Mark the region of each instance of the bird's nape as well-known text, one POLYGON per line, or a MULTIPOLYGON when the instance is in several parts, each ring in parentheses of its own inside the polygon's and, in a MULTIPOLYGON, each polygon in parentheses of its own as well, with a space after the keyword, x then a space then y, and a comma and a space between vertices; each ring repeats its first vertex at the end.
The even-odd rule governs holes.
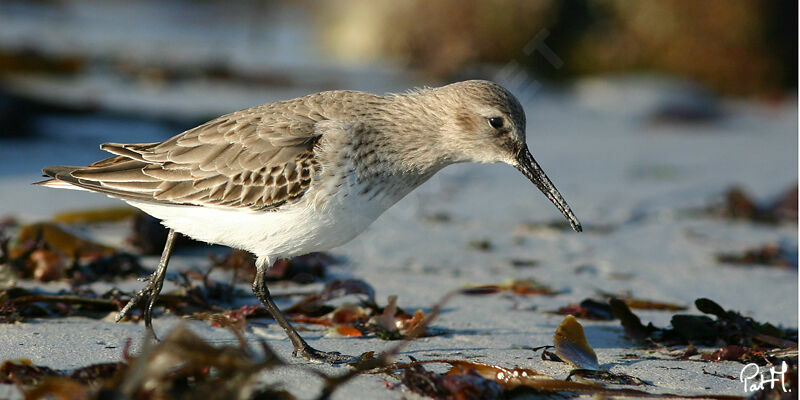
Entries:
POLYGON ((530 181, 536 185, 564 216, 569 222, 573 230, 581 233, 582 227, 580 223, 569 206, 555 186, 550 180, 531 154, 526 145, 522 149, 517 156, 517 164, 514 166, 525 175, 530 181))

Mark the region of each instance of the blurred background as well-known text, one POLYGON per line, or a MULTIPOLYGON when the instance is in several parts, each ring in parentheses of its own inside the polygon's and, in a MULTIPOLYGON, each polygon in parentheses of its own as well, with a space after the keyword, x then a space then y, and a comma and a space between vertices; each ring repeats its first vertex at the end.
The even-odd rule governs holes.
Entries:
MULTIPOLYGON (((550 342, 556 319, 548 313, 601 292, 688 305, 701 296, 763 322, 797 328, 798 215, 797 0, 475 0, 471 1, 375 0, 290 1, 270 0, 0 0, 0 284, 7 238, 39 221, 65 221, 64 210, 114 210, 123 203, 100 195, 32 186, 47 165, 84 165, 108 156, 98 148, 104 142, 134 143, 162 141, 217 116, 248 107, 325 90, 347 89, 386 93, 474 78, 492 79, 513 91, 526 109, 528 147, 583 223, 584 234, 573 234, 556 209, 524 177, 507 165, 460 164, 444 169, 388 211, 359 238, 331 252, 345 263, 331 268, 327 278, 360 278, 374 285, 379 299, 397 293, 403 308, 428 307, 453 288, 497 283, 505 278, 524 279, 554 291, 552 296, 457 299, 442 316, 441 325, 463 330, 442 342, 431 340, 420 357, 454 349, 453 357, 482 357, 483 362, 506 364, 515 348, 514 363, 531 357, 527 345, 550 342)), ((83 318, 80 323, 36 323, 36 332, 0 334, 0 357, 41 360, 58 370, 88 360, 118 361, 123 338, 141 334, 136 325, 100 321, 89 335, 83 318), (49 325, 57 334, 37 334, 49 325), (97 334, 109 342, 84 340, 97 334), (26 351, 44 352, 38 359, 26 351)), ((158 222, 142 224, 127 209, 119 223, 81 223, 72 213, 69 230, 137 254, 158 253, 166 235, 145 247, 136 238, 157 239, 158 222)), ((729 394, 741 395, 740 382, 723 379, 739 368, 703 374, 695 361, 674 383, 694 394, 711 379, 731 385, 729 394)), ((31 244, 41 245, 19 234, 24 262, 46 272, 59 270, 68 256, 34 259, 31 244)), ((587 329, 587 336, 603 350, 623 345, 621 331, 598 325, 587 329)), ((209 251, 199 248, 172 259, 170 273, 187 267, 206 271, 209 251)), ((612 364, 647 380, 641 360, 629 360, 612 364)), ((370 341, 342 342, 345 354, 374 350, 370 341)), ((649 311, 643 320, 667 327, 672 313, 649 311)), ((662 376, 672 365, 651 368, 653 382, 672 382, 662 376)), ((119 288, 137 291, 141 284, 130 279, 119 288)), ((108 292, 110 282, 95 282, 96 293, 108 292)), ((141 263, 152 269, 156 255, 141 263)), ((20 286, 37 284, 22 278, 20 286)))
MULTIPOLYGON (((332 252, 347 261, 338 274, 374 282, 378 292, 413 299, 421 306, 435 303, 444 288, 495 282, 503 277, 535 277, 565 294, 522 303, 520 310, 553 310, 595 292, 626 293, 688 305, 701 295, 764 321, 797 327, 798 16, 797 0, 628 0, 448 1, 340 0, 323 2, 263 0, 0 0, 0 226, 49 220, 59 211, 119 207, 121 202, 100 195, 32 186, 46 165, 84 165, 105 157, 98 144, 159 142, 217 116, 248 107, 325 90, 347 89, 386 93, 474 78, 492 79, 516 93, 527 113, 527 140, 532 152, 583 223, 584 234, 573 234, 553 206, 511 166, 463 164, 447 167, 388 211, 362 236, 332 252)), ((117 225, 88 228, 104 243, 125 246, 128 228, 117 225)), ((204 249, 192 259, 175 259, 172 266, 208 264, 204 249)), ((655 324, 669 324, 668 315, 653 313, 655 324)), ((527 318, 504 312, 498 312, 521 322, 527 318)))

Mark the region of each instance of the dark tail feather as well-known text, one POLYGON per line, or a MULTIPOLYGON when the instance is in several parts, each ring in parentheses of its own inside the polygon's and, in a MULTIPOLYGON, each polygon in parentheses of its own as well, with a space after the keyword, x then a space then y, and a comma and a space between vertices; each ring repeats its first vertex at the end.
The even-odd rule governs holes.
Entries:
POLYGON ((78 179, 72 176, 71 172, 79 168, 78 167, 66 166, 51 166, 43 168, 42 171, 45 177, 53 178, 33 183, 36 185, 56 187, 63 187, 67 185, 58 185, 57 182, 61 182, 69 184, 74 184, 78 183, 78 179))

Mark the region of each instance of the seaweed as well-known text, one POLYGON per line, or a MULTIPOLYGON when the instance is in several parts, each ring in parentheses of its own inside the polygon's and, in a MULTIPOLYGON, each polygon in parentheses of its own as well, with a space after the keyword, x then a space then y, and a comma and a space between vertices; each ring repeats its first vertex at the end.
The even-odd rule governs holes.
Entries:
POLYGON ((514 279, 498 284, 472 286, 461 291, 462 294, 473 295, 481 295, 504 292, 509 292, 516 295, 528 296, 529 295, 541 295, 552 296, 561 293, 554 290, 549 286, 541 283, 533 279, 514 279))
POLYGON ((261 341, 262 357, 252 353, 243 338, 239 336, 239 345, 215 347, 206 342, 181 324, 174 329, 157 345, 146 344, 141 354, 134 356, 126 355, 124 362, 95 364, 72 371, 58 371, 42 366, 33 365, 29 360, 6 361, 0 367, 0 382, 13 384, 20 388, 27 398, 79 398, 90 399, 123 398, 185 399, 195 398, 216 399, 242 398, 246 399, 269 398, 294 399, 289 393, 270 386, 254 390, 255 379, 260 372, 283 364, 265 343, 261 341))
POLYGON ((796 269, 798 266, 796 251, 790 250, 779 244, 773 243, 768 243, 761 246, 744 250, 738 253, 717 253, 716 258, 719 263, 730 264, 740 266, 749 266, 754 265, 769 266, 783 268, 792 268, 796 269))
POLYGON ((496 399, 515 398, 526 395, 569 397, 584 395, 648 398, 696 398, 719 399, 741 399, 740 396, 717 395, 704 393, 693 395, 687 394, 653 393, 635 389, 610 387, 596 382, 577 382, 569 380, 572 376, 584 376, 604 381, 610 384, 642 386, 648 383, 630 376, 599 371, 575 370, 571 376, 563 380, 529 369, 517 367, 512 368, 470 361, 441 359, 418 361, 412 358, 411 363, 397 363, 386 367, 375 369, 371 373, 383 373, 398 374, 401 383, 416 393, 437 399, 474 399, 479 398, 496 399), (452 367, 442 375, 423 369, 424 364, 448 364, 452 367))
POLYGON ((610 301, 612 299, 616 299, 625 303, 628 308, 635 309, 675 311, 680 311, 688 309, 685 306, 651 300, 635 298, 628 293, 614 294, 603 292, 598 293, 603 297, 603 301, 590 298, 585 299, 578 304, 572 303, 566 306, 560 308, 552 313, 562 315, 572 315, 578 318, 597 320, 611 320, 615 318, 610 301))
MULTIPOLYGON (((325 252, 315 252, 289 259, 278 259, 266 273, 266 281, 292 281, 299 284, 308 284, 325 279, 327 268, 341 261, 325 252)), ((212 262, 212 268, 218 268, 233 271, 233 281, 242 280, 251 283, 255 277, 255 256, 248 252, 232 248, 224 257, 209 256, 212 262)))
MULTIPOLYGON (((400 382, 413 392, 436 399, 490 400, 503 398, 503 390, 497 382, 485 378, 472 369, 462 373, 440 374, 425 370, 422 365, 412 365, 402 370, 400 374, 400 382)), ((411 361, 416 361, 412 356, 411 361)))
POLYGON ((111 222, 122 221, 133 217, 138 212, 135 208, 129 206, 119 207, 100 209, 93 209, 59 212, 50 219, 54 222, 68 224, 85 224, 111 222))
POLYGON ((553 342, 555 346, 556 354, 560 359, 576 368, 581 369, 599 370, 600 369, 597 357, 594 351, 587 341, 582 327, 573 316, 567 316, 558 326, 554 335, 553 342))
POLYGON ((779 195, 772 201, 758 203, 742 187, 734 186, 726 191, 721 201, 706 208, 704 212, 713 216, 734 220, 741 220, 763 224, 796 223, 798 216, 798 188, 796 183, 779 195))
POLYGON ((110 312, 119 310, 121 302, 121 294, 115 290, 99 295, 88 289, 78 292, 74 291, 54 294, 16 287, 12 287, 0 290, 0 322, 5 323, 20 322, 27 318, 42 317, 61 317, 78 313, 102 318, 110 312))
POLYGON ((39 281, 68 281, 72 286, 99 280, 109 281, 114 279, 140 275, 143 271, 137 257, 108 246, 82 238, 55 224, 47 222, 21 226, 13 242, 10 238, 0 239, 0 270, 3 274, 23 279, 33 279, 39 281))
POLYGON ((628 337, 638 343, 646 346, 703 345, 713 346, 722 344, 723 348, 712 354, 704 355, 703 359, 716 361, 725 360, 733 360, 745 363, 754 362, 760 365, 771 364, 785 360, 796 365, 797 331, 778 328, 768 323, 761 323, 732 310, 726 310, 710 299, 700 298, 695 301, 695 307, 706 315, 690 315, 678 314, 671 318, 671 328, 658 328, 649 323, 646 327, 622 300, 614 299, 610 300, 615 317, 619 318, 628 337), (789 361, 791 357, 768 351, 776 349, 794 349, 795 361, 789 361), (716 319, 706 316, 711 314, 716 319))
POLYGON ((413 332, 415 336, 426 336, 434 333, 425 330, 417 332, 426 316, 420 309, 410 314, 397 306, 397 296, 389 296, 386 307, 380 307, 376 302, 373 288, 365 282, 360 280, 331 281, 320 292, 311 294, 284 310, 293 321, 317 324, 332 327, 329 332, 356 337, 372 335, 385 340, 397 340, 407 338, 413 332), (361 301, 358 305, 347 303, 334 307, 326 304, 329 300, 350 295, 358 295, 361 301))
POLYGON ((571 315, 577 318, 596 320, 610 320, 614 319, 611 307, 607 302, 602 302, 588 298, 582 301, 578 304, 572 303, 566 306, 562 307, 552 313, 563 315, 571 315))

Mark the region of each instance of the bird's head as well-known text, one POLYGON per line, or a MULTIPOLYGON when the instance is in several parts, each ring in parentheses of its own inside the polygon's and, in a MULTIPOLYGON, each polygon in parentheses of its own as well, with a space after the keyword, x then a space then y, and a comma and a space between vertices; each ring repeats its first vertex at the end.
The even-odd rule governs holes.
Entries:
POLYGON ((506 163, 521 171, 530 181, 536 185, 567 219, 575 231, 582 231, 581 225, 566 202, 531 154, 526 143, 526 119, 524 111, 520 103, 509 91, 490 81, 473 80, 448 85, 433 91, 438 103, 443 104, 440 140, 447 142, 445 146, 440 146, 441 151, 450 151, 448 158, 454 162, 506 163))

